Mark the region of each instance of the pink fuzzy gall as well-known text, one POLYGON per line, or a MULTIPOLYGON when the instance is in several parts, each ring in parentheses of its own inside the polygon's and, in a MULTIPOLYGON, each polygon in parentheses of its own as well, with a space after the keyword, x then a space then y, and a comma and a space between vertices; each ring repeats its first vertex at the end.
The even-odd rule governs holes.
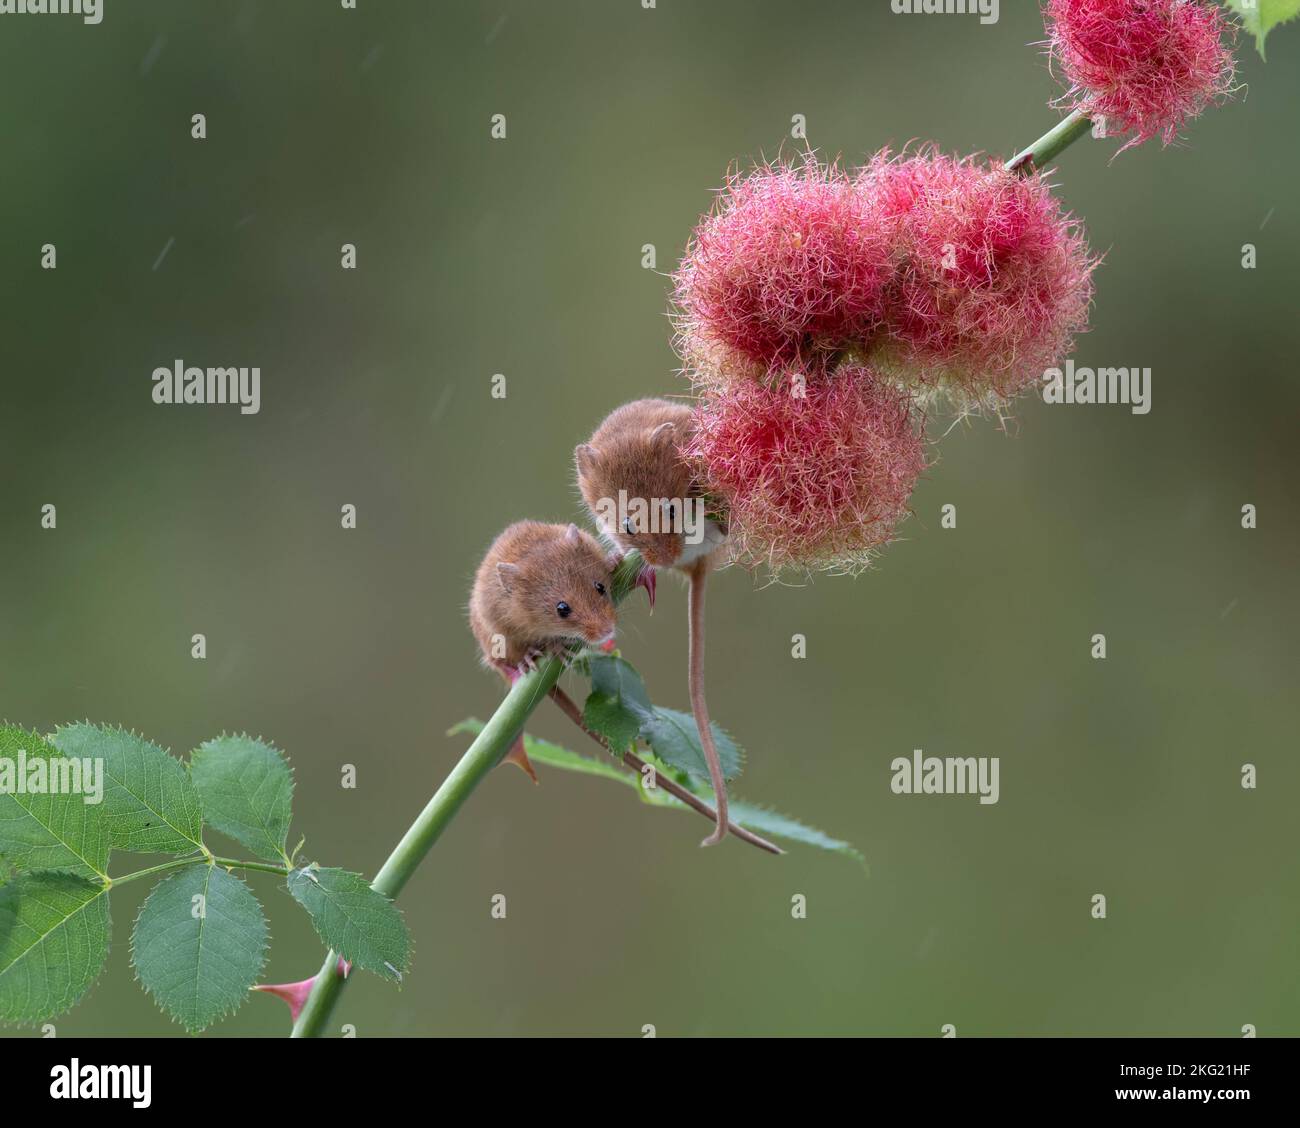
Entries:
POLYGON ((720 374, 798 362, 812 368, 846 344, 868 338, 880 324, 884 289, 893 272, 890 241, 870 196, 856 191, 852 179, 836 165, 822 165, 810 154, 800 165, 774 164, 729 177, 713 211, 695 229, 675 280, 679 350, 689 367, 703 371, 706 383, 720 374))
POLYGON ((1071 85, 1061 104, 1103 121, 1105 134, 1130 137, 1120 151, 1160 135, 1165 145, 1173 142, 1187 121, 1230 93, 1236 64, 1225 38, 1236 31, 1217 4, 1186 0, 1045 0, 1044 11, 1050 57, 1071 85))
POLYGON ((888 315, 889 341, 871 360, 900 381, 945 392, 960 408, 969 410, 1007 400, 1038 382, 1043 372, 1071 350, 1074 335, 1086 328, 1094 265, 1082 234, 1039 176, 1017 177, 998 165, 947 157, 928 147, 911 156, 892 160, 882 152, 859 176, 862 190, 873 195, 884 215, 897 222, 903 261, 892 289, 888 315))
POLYGON ((742 564, 780 570, 857 572, 868 564, 875 550, 891 540, 895 526, 906 515, 910 495, 925 465, 924 444, 910 395, 861 366, 840 367, 833 380, 799 383, 790 375, 774 385, 751 382, 735 382, 703 400, 697 411, 697 425, 686 454, 695 464, 712 497, 727 511, 733 556, 742 564))

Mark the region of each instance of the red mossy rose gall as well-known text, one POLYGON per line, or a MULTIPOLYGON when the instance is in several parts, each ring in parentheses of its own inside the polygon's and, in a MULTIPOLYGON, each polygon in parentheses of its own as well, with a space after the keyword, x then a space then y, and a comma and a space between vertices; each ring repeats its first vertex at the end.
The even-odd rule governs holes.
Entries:
POLYGON ((695 429, 684 452, 715 499, 727 510, 733 557, 741 563, 779 570, 856 572, 867 565, 874 551, 887 543, 908 511, 909 497, 926 462, 921 420, 909 393, 861 366, 842 366, 831 380, 804 381, 793 371, 770 383, 737 381, 703 400, 697 409, 695 429))
POLYGON ((844 341, 868 338, 881 322, 886 287, 894 272, 889 228, 881 222, 870 195, 857 190, 852 177, 836 164, 823 164, 810 154, 796 163, 773 163, 729 176, 711 213, 697 226, 675 278, 679 350, 688 363, 706 379, 751 362, 761 370, 774 362, 815 367, 834 354, 844 341))
POLYGON ((887 335, 866 358, 905 384, 942 392, 961 409, 1007 400, 1035 385, 1044 370, 1072 350, 1075 335, 1086 328, 1095 265, 1080 227, 1062 207, 1040 175, 1017 176, 995 161, 949 157, 928 146, 910 155, 878 154, 859 175, 860 189, 875 198, 879 210, 892 221, 899 265, 887 302, 887 335))
POLYGON ((1227 96, 1233 88, 1235 63, 1230 44, 1235 37, 1235 26, 1217 4, 1192 0, 1045 0, 1044 9, 1050 64, 1071 85, 1058 104, 1087 114, 1101 125, 1106 135, 1127 137, 1122 150, 1159 136, 1166 146, 1175 140, 1188 121, 1227 96))

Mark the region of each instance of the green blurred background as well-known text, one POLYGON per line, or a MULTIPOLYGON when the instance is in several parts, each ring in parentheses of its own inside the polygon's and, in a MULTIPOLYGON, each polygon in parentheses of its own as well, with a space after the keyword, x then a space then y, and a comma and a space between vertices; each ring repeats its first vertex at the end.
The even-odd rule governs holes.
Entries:
MULTIPOLYGON (((292 756, 307 857, 372 873, 467 743, 442 733, 466 714, 489 714, 502 690, 479 666, 463 617, 469 577, 490 538, 512 519, 578 517, 570 451, 611 407, 638 395, 685 392, 669 346, 666 276, 729 163, 788 150, 791 115, 806 114, 811 144, 850 159, 916 138, 1008 155, 1055 121, 1035 5, 1004 2, 1000 21, 891 15, 886 0, 658 0, 410 2, 106 0, 105 21, 13 16, 0 22, 5 175, 1 183, 0 714, 43 730, 83 716, 137 728, 180 754, 222 729, 265 734, 292 756), (262 412, 154 406, 149 374, 175 360, 262 367, 262 412), (58 244, 58 271, 38 268, 42 243, 58 244), (358 246, 359 270, 338 268, 342 243, 358 246), (359 529, 340 530, 341 504, 358 505, 359 529), (207 661, 189 658, 192 633, 208 635, 207 661), (38 527, 45 502, 58 505, 57 532, 38 527), (358 790, 339 787, 342 764, 358 765, 358 790), (494 113, 507 115, 507 140, 488 138, 494 113), (208 140, 189 137, 195 112, 207 114, 208 140), (640 267, 645 243, 656 246, 659 272, 640 267), (492 374, 507 375, 508 398, 491 398, 492 374)), ((415 970, 401 990, 360 975, 335 1014, 363 1035, 601 1033, 719 1034, 1045 1034, 1297 1034, 1296 477, 1299 28, 1280 29, 1266 65, 1242 42, 1242 94, 1197 122, 1177 149, 1082 142, 1061 158, 1055 181, 1105 259, 1079 364, 1153 367, 1153 412, 1022 403, 1014 435, 978 420, 946 434, 902 534, 871 575, 764 589, 734 569, 713 584, 709 684, 714 715, 748 746, 749 766, 734 790, 856 842, 872 867, 801 848, 777 860, 733 842, 701 853, 702 820, 643 807, 630 792, 582 777, 497 770, 466 807, 401 897, 415 940, 415 970), (914 750, 1001 758, 1001 803, 891 795, 889 762, 914 750), (1258 764, 1258 790, 1240 788, 1242 763, 1258 764), (1093 633, 1107 634, 1109 658, 1089 659, 1093 633), (1240 528, 1242 504, 1258 506, 1259 529, 1240 528), (808 636, 808 658, 791 659, 791 634, 808 636), (494 893, 508 896, 506 921, 488 915, 494 893), (1258 270, 1240 268, 1246 242, 1258 245, 1258 270), (940 528, 943 504, 957 505, 958 529, 940 528), (1089 916, 1097 892, 1109 897, 1108 920, 1089 916), (808 919, 791 919, 793 894, 807 896, 808 919)), ((127 948, 144 881, 113 894, 114 946, 100 983, 58 1026, 61 1035, 177 1033, 134 983, 127 948)), ((685 707, 684 592, 665 583, 653 619, 638 596, 624 615, 623 645, 661 703, 685 707)), ((252 877, 273 926, 268 981, 307 977, 322 957, 306 918, 270 877, 252 877)), ((285 1034, 284 1008, 259 996, 213 1034, 285 1034)), ((533 731, 581 748, 554 709, 541 710, 533 731)))

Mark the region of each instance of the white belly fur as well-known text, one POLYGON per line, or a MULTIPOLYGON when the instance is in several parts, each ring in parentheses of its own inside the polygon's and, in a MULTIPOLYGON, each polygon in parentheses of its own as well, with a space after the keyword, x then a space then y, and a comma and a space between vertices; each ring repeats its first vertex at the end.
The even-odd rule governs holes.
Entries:
POLYGON ((683 552, 673 566, 680 568, 688 566, 701 558, 710 554, 726 543, 726 535, 719 525, 711 520, 705 520, 704 535, 697 544, 686 543, 683 552))

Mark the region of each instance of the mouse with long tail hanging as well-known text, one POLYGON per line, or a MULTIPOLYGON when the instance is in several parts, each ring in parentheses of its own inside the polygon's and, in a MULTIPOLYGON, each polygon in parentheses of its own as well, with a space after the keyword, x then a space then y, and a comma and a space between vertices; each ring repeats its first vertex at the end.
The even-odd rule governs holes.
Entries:
POLYGON ((599 532, 616 555, 635 551, 646 566, 639 579, 654 606, 656 569, 672 569, 688 579, 688 696, 714 797, 716 826, 703 845, 720 842, 729 827, 726 775, 704 693, 704 601, 707 578, 718 567, 736 564, 770 575, 857 574, 893 539, 919 477, 931 463, 925 429, 929 418, 1006 413, 1014 398, 1035 388, 1086 328, 1097 264, 1079 223, 1063 209, 1045 175, 1049 160, 1100 122, 1093 135, 1120 138, 1120 152, 1157 137, 1171 144, 1189 120, 1234 90, 1233 25, 1214 4, 1182 1, 1048 0, 1044 7, 1050 58, 1070 86, 1057 105, 1070 112, 1058 127, 1011 160, 945 154, 935 145, 879 151, 855 169, 807 153, 731 174, 691 236, 672 284, 675 342, 694 400, 640 399, 614 409, 574 451, 579 491, 599 532))

